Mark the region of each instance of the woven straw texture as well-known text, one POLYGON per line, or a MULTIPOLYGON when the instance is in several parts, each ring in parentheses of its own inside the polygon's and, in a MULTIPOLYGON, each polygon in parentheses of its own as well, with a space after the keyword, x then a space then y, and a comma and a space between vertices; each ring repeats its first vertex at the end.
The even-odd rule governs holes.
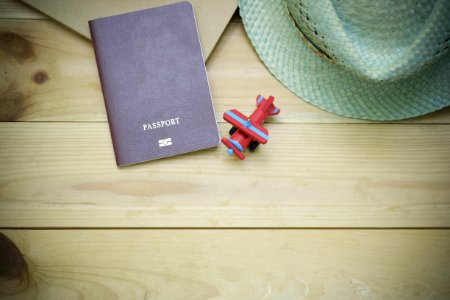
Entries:
POLYGON ((396 2, 387 0, 369 1, 259 0, 261 1, 240 0, 240 11, 246 31, 261 59, 276 78, 293 92, 304 100, 325 110, 343 116, 374 120, 395 120, 423 115, 450 105, 450 54, 448 50, 450 31, 450 0, 424 1, 400 1, 396 2))

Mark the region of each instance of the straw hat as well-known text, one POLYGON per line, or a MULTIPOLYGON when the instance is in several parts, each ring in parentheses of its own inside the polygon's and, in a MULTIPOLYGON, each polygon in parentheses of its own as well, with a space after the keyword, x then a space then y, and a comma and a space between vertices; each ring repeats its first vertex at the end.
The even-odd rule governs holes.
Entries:
POLYGON ((240 11, 246 31, 259 56, 273 75, 288 88, 304 100, 325 110, 337 114, 350 117, 375 120, 391 120, 408 118, 426 114, 450 105, 450 53, 448 49, 450 45, 450 0, 404 0, 400 1, 386 0, 240 0, 240 11))

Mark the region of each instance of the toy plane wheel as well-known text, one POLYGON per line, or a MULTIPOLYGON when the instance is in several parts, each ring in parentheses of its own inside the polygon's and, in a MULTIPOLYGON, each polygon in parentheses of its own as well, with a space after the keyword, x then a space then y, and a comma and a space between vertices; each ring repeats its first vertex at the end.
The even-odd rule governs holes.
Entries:
POLYGON ((229 130, 229 134, 232 135, 236 132, 237 128, 234 126, 229 130))
POLYGON ((250 153, 251 152, 255 151, 258 146, 260 145, 260 143, 256 141, 252 141, 249 145, 248 150, 249 148, 250 153))

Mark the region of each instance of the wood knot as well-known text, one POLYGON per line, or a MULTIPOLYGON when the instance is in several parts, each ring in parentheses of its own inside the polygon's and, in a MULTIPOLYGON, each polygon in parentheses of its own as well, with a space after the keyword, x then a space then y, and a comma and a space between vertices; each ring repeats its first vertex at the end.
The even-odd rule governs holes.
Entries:
POLYGON ((8 89, 4 90, 0 90, 0 121, 14 121, 19 119, 26 99, 25 95, 22 93, 14 90, 12 86, 8 89))
POLYGON ((21 252, 11 240, 0 232, 0 295, 12 295, 20 293, 27 289, 29 282, 29 275, 28 266, 21 252))
POLYGON ((0 34, 0 50, 14 60, 18 62, 22 62, 27 60, 35 56, 34 49, 32 43, 20 35, 14 32, 2 31, 0 34))
POLYGON ((32 80, 37 84, 42 84, 46 81, 47 81, 49 77, 48 76, 47 72, 41 70, 36 72, 35 72, 33 76, 32 75, 32 80))

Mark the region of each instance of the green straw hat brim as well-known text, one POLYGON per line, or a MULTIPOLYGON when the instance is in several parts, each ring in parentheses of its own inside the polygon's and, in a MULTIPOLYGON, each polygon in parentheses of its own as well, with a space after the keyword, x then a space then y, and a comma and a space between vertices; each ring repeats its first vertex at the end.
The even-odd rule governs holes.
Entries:
POLYGON ((394 81, 373 81, 362 77, 340 66, 333 64, 317 55, 307 46, 294 22, 290 17, 286 4, 283 0, 240 0, 240 13, 242 17, 245 29, 257 53, 272 74, 291 91, 307 102, 332 113, 348 117, 373 120, 396 120, 420 116, 443 108, 450 105, 450 56, 448 51, 436 61, 407 78, 398 79, 394 81))

